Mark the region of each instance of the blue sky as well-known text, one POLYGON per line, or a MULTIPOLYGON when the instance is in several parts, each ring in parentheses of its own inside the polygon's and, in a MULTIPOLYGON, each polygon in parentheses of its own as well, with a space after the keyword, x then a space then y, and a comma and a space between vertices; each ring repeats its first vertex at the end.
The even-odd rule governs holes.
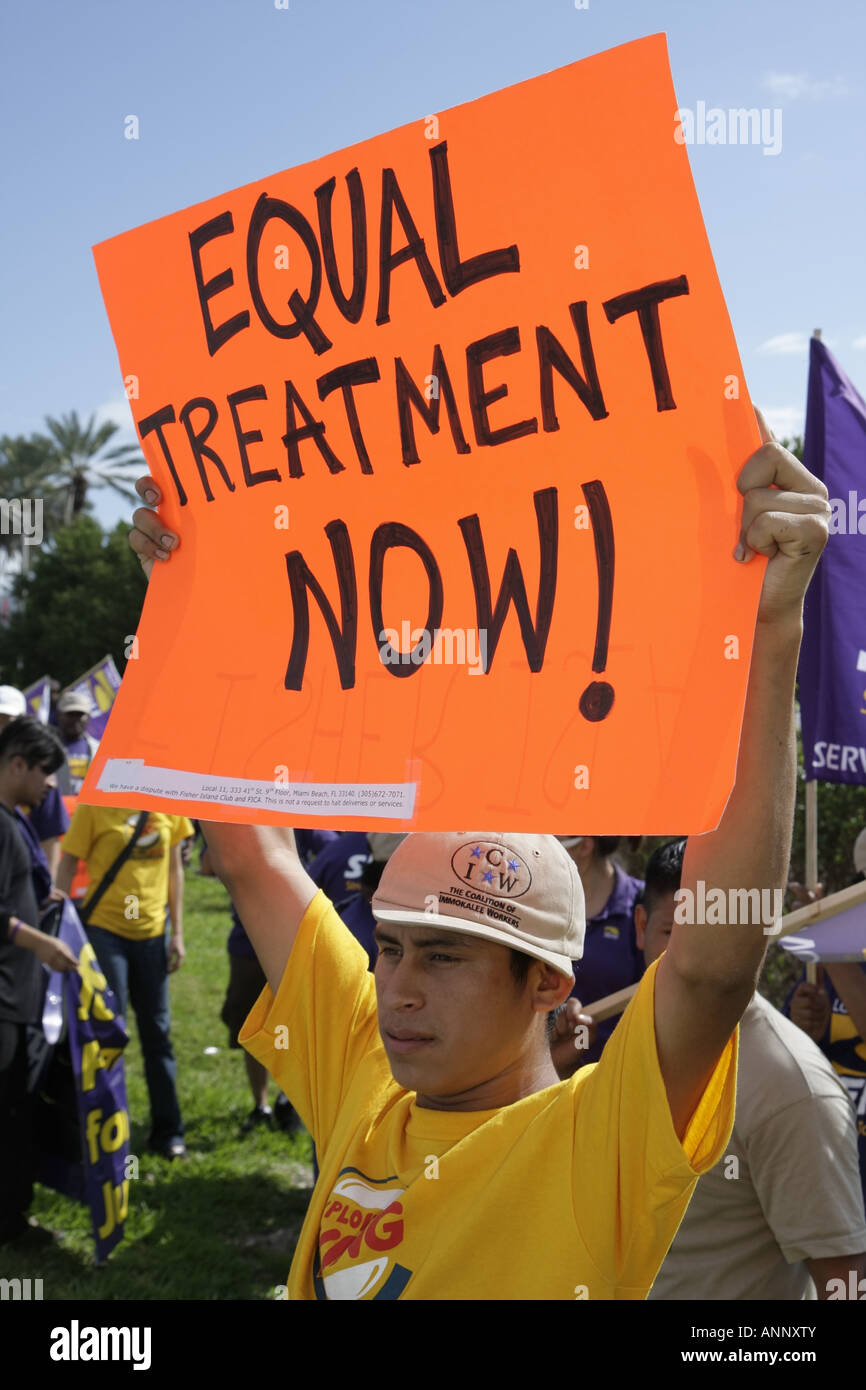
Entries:
MULTIPOLYGON (((5 0, 0 27, 5 63, 0 99, 4 195, 0 292, 5 312, 4 359, 0 382, 0 434, 39 430, 45 415, 70 411, 116 419, 134 437, 90 248, 110 236, 226 190, 650 32, 666 31, 679 106, 781 110, 781 149, 767 156, 760 145, 690 145, 692 169, 752 397, 764 408, 778 434, 802 430, 809 334, 816 326, 860 390, 866 395, 866 314, 863 261, 866 239, 866 78, 866 5, 853 0, 590 0, 582 10, 571 0, 380 0, 267 0, 78 0, 5 0), (124 120, 138 116, 139 140, 124 139, 124 120)), ((128 510, 107 493, 97 503, 97 515, 107 525, 128 510)))

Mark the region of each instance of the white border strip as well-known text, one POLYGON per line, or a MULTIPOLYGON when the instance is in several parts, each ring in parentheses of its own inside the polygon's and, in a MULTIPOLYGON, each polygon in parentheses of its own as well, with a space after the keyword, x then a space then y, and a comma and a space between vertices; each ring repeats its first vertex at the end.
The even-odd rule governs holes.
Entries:
POLYGON ((325 820, 341 816, 368 815, 377 818, 408 820, 413 816, 418 783, 369 783, 365 784, 291 783, 208 775, 149 765, 142 759, 115 759, 106 760, 97 784, 98 791, 120 795, 130 793, 225 805, 234 805, 282 813, 321 816, 325 820))

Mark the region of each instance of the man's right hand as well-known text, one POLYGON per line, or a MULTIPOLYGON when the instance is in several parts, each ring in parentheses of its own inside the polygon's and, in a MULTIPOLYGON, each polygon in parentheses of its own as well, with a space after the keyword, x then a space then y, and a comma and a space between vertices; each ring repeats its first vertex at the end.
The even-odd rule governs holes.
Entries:
POLYGON ((818 967, 818 982, 814 984, 803 982, 798 985, 791 999, 790 1012, 791 1020, 817 1043, 824 1036, 830 1019, 830 1001, 823 984, 823 967, 818 967))
POLYGON ((171 551, 179 546, 179 537, 164 526, 156 509, 162 500, 161 489, 152 477, 146 476, 136 481, 135 488, 138 494, 148 505, 133 512, 133 528, 129 536, 129 544, 138 557, 148 580, 155 559, 165 563, 170 557, 171 551))
MULTIPOLYGON (((200 821, 206 840, 208 857, 215 872, 229 892, 273 992, 277 992, 302 918, 318 890, 299 860, 291 831, 278 826, 240 825, 225 821, 200 821)), ((135 510, 129 542, 149 580, 155 560, 166 562, 181 541, 161 521, 157 509, 163 499, 158 483, 148 475, 137 480, 134 487, 147 506, 135 510)))

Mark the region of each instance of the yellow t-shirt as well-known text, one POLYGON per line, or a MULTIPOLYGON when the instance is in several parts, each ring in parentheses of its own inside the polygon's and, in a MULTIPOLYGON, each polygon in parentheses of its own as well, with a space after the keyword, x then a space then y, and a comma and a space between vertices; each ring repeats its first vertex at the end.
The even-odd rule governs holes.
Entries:
POLYGON ((288 1290, 291 1299, 564 1300, 645 1299, 688 1204, 696 1179, 722 1157, 734 1117, 738 1033, 729 1040, 680 1145, 674 1130, 655 1046, 652 965, 597 1064, 583 1067, 572 1078, 498 1110, 468 1113, 425 1110, 393 1078, 378 1031, 375 987, 364 951, 344 926, 322 891, 306 912, 276 997, 266 987, 244 1025, 239 1039, 283 1088, 314 1136, 320 1172, 290 1271, 288 1290))
MULTIPOLYGON (((169 871, 169 849, 194 833, 190 819, 151 811, 141 834, 114 881, 99 901, 90 923, 130 939, 141 940, 161 935, 165 930, 165 906, 168 899, 169 871)), ((91 883, 83 900, 85 905, 106 872, 131 836, 140 812, 78 804, 61 844, 62 850, 86 861, 91 883)))

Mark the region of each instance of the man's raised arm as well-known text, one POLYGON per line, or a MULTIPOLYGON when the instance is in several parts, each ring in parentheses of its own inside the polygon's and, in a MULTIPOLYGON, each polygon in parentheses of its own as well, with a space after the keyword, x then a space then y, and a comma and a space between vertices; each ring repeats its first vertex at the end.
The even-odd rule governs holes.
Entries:
MULTIPOLYGON (((279 827, 200 821, 216 873, 227 888, 273 992, 278 989, 304 913, 318 891, 298 858, 293 832, 279 827)), ((179 545, 178 535, 167 530, 157 512, 141 507, 135 511, 129 541, 149 579, 155 559, 164 562, 179 545)), ((154 508, 162 499, 156 480, 147 476, 136 481, 135 488, 144 501, 154 508)))
POLYGON ((228 891, 273 992, 277 992, 303 916, 318 890, 299 859, 292 831, 281 827, 211 822, 200 822, 209 848, 214 869, 228 891))
POLYGON ((671 941, 658 966, 655 987, 655 1012, 658 1055, 676 1131, 681 1139, 724 1046, 751 999, 786 884, 795 803, 796 761, 794 690, 802 627, 803 598, 827 537, 830 511, 825 486, 774 440, 759 416, 764 444, 745 464, 737 483, 744 496, 741 538, 734 558, 747 563, 754 552, 768 556, 759 607, 734 789, 716 831, 688 839, 671 941))

